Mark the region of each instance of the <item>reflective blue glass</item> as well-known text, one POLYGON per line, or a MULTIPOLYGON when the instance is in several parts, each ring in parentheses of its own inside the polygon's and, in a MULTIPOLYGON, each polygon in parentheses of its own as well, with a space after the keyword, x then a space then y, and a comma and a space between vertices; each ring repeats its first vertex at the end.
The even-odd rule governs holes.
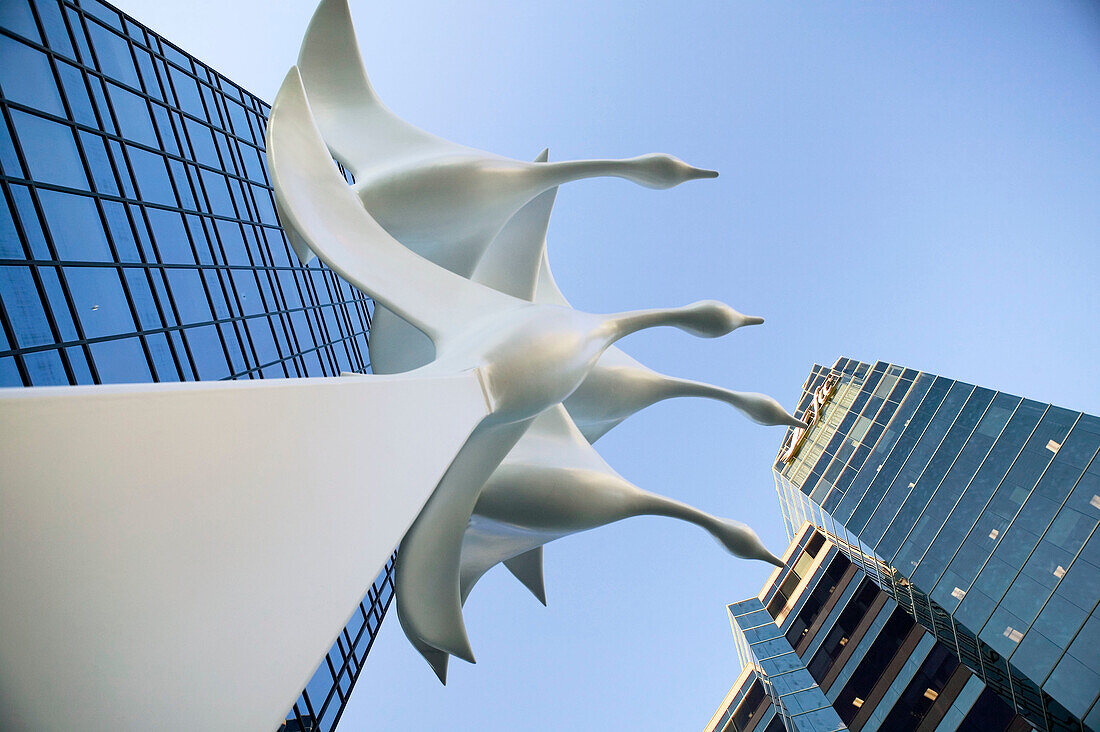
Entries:
POLYGON ((61 117, 67 116, 47 56, 38 50, 9 37, 0 35, 0 83, 4 96, 8 101, 17 103, 61 117))
MULTIPOLYGON (((879 507, 875 508, 865 526, 858 531, 860 538, 871 546, 877 545, 890 521, 894 518, 902 503, 912 490, 952 423, 958 416, 959 410, 973 389, 970 385, 959 382, 953 382, 948 393, 934 415, 918 438, 902 467, 881 496, 879 507)), ((885 552, 891 555, 897 550, 896 546, 885 552)), ((907 431, 914 427, 911 423, 907 431)))
POLYGON ((142 261, 128 216, 125 205, 118 202, 103 200, 101 204, 108 226, 108 231, 116 253, 120 262, 133 262, 142 261))
MULTIPOLYGON (((89 15, 111 26, 120 30, 122 29, 119 14, 113 9, 98 0, 80 0, 80 6, 89 15)), ((95 26, 95 22, 89 21, 88 26, 95 26)))
POLYGON ((127 146, 127 151, 133 167, 142 200, 167 206, 175 207, 177 203, 171 180, 168 173, 164 156, 131 146, 127 146))
POLYGON ((171 268, 164 271, 171 286, 174 300, 184 323, 202 323, 212 320, 212 315, 198 270, 190 269, 171 268))
POLYGON ((0 167, 5 175, 17 178, 25 178, 25 172, 18 156, 13 139, 13 135, 10 131, 6 121, 0 119, 0 167))
POLYGON ((175 211, 171 211, 149 208, 146 211, 154 243, 161 262, 167 264, 187 264, 194 265, 196 261, 190 243, 182 215, 175 211))
POLYGON ((29 189, 23 185, 11 184, 10 189, 17 213, 25 235, 30 245, 32 259, 47 260, 53 259, 40 223, 40 219, 37 212, 29 189))
POLYGON ((139 339, 134 337, 99 342, 89 345, 102 383, 130 383, 151 381, 152 377, 139 339))
POLYGON ((160 147, 153 124, 148 104, 142 97, 122 87, 112 83, 108 83, 107 88, 111 103, 118 120, 122 135, 130 139, 154 148, 160 147))
POLYGON ((231 218, 237 218, 234 209, 226 178, 223 174, 213 172, 202 168, 200 173, 203 187, 206 193, 211 213, 231 218))
POLYGON ((46 386, 63 385, 69 382, 59 350, 50 350, 28 353, 23 356, 25 366, 31 379, 31 384, 35 386, 46 386))
POLYGON ((945 493, 944 502, 949 501, 953 504, 956 493, 949 485, 942 485, 949 469, 954 467, 978 422, 992 400, 993 392, 976 388, 969 398, 902 505, 876 549, 877 553, 891 561, 896 566, 902 566, 909 570, 914 567, 933 537, 931 521, 942 516, 932 518, 916 527, 918 517, 924 519, 924 514, 941 490, 945 493), (895 549, 904 540, 908 546, 895 549))
POLYGON ((132 268, 122 270, 138 316, 139 324, 143 330, 162 328, 162 323, 157 304, 154 298, 148 272, 144 269, 132 268))
POLYGON ((76 341, 79 337, 78 332, 73 320, 64 291, 59 278, 59 269, 44 266, 37 269, 40 278, 46 295, 46 300, 53 315, 58 332, 63 341, 76 341))
POLYGON ((44 215, 49 224, 50 234, 60 260, 111 262, 114 258, 100 222, 99 214, 95 199, 86 195, 80 195, 42 189, 38 193, 44 215))
POLYGON ((71 113, 70 118, 74 121, 97 129, 99 125, 83 74, 79 69, 65 62, 58 62, 57 66, 71 113))
POLYGON ((119 195, 119 191, 114 175, 114 169, 109 160, 105 141, 101 136, 80 130, 78 136, 88 162, 92 177, 95 191, 112 195, 119 195))
POLYGON ((35 42, 42 42, 28 0, 5 0, 0 6, 0 26, 35 42))
POLYGON ((124 38, 94 22, 88 22, 87 27, 88 37, 92 44, 101 71, 109 77, 119 80, 132 87, 139 87, 140 83, 130 54, 128 41, 124 38))
MULTIPOLYGON (((849 493, 858 504, 854 506, 849 518, 843 520, 850 531, 857 533, 862 530, 890 484, 897 475, 919 437, 947 393, 950 381, 935 377, 909 421, 899 433, 889 453, 885 455, 880 467, 871 460, 868 467, 874 469, 874 474, 868 476, 871 480, 866 489, 857 491, 849 489, 849 493)), ((843 501, 841 507, 841 515, 845 514, 843 501)))
POLYGON ((34 181, 87 190, 88 184, 77 148, 72 129, 65 125, 13 109, 11 113, 16 129, 16 136, 25 156, 31 177, 34 181))
POLYGON ((22 386, 23 384, 17 363, 14 357, 4 357, 0 359, 0 386, 7 387, 22 386))
POLYGON ((0 193, 0 258, 23 258, 24 250, 16 229, 12 214, 8 206, 6 198, 0 193))
POLYGON ((22 348, 51 344, 55 340, 30 268, 23 266, 0 266, 0 297, 15 332, 17 344, 22 348))
POLYGON ((133 332, 135 326, 118 271, 112 267, 65 267, 63 273, 68 283, 75 307, 86 337, 93 338, 133 332))
POLYGON ((52 50, 71 58, 76 56, 69 38, 67 29, 59 7, 56 0, 39 0, 35 5, 46 34, 48 44, 52 50))

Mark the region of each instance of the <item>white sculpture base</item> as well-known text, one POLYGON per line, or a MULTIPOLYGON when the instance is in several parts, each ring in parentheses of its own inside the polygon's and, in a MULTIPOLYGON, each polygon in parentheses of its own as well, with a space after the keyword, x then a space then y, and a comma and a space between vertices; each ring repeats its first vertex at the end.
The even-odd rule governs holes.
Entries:
POLYGON ((477 371, 450 376, 377 376, 204 383, 1 389, 0 407, 0 729, 180 729, 271 730, 279 724, 470 433, 489 412, 477 371))

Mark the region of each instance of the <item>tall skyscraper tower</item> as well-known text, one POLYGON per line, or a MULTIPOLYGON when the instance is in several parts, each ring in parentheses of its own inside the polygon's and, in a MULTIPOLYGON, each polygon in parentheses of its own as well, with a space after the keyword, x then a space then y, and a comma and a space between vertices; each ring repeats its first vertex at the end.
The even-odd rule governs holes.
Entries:
MULTIPOLYGON (((319 263, 303 268, 291 252, 276 217, 263 145, 268 105, 126 15, 97 0, 3 0, 0 9, 0 386, 332 376, 368 370, 367 340, 372 302, 319 263)), ((393 596, 392 560, 365 597, 288 716, 287 729, 333 729, 393 596)), ((296 602, 294 587, 286 587, 286 603, 296 602)), ((294 526, 275 526, 271 531, 294 532, 294 526)))
MULTIPOLYGON (((897 604, 1011 709, 1039 729, 1100 729, 1100 655, 1100 621, 1095 612, 1100 595, 1100 541, 1095 532, 1100 516, 1100 418, 887 363, 867 364, 842 357, 833 367, 815 366, 804 386, 798 413, 811 428, 789 432, 773 467, 788 532, 795 539, 809 522, 864 576, 897 604)), ((781 620, 785 583, 800 584, 798 579, 781 580, 773 595, 763 594, 772 618, 781 620)), ((733 615, 747 617, 754 608, 731 606, 733 615)), ((809 658, 807 669, 814 675, 816 658, 809 658)), ((838 712, 851 711, 831 697, 838 712)), ((855 640, 846 629, 836 637, 855 640)))
POLYGON ((804 523, 785 554, 788 568, 774 572, 759 595, 728 606, 743 672, 707 727, 707 732, 782 732, 786 730, 829 732, 848 730, 859 732, 934 730, 942 732, 1025 732, 1033 726, 957 658, 952 649, 916 621, 831 539, 809 523, 804 523))

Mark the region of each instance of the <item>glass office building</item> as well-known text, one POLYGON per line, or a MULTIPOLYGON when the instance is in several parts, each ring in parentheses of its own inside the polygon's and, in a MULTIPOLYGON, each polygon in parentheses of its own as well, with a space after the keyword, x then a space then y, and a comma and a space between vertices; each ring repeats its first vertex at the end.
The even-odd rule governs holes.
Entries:
POLYGON ((956 657, 951 648, 921 625, 868 575, 864 568, 817 528, 808 523, 802 524, 784 557, 788 567, 774 572, 759 595, 728 606, 743 672, 707 727, 707 732, 833 732, 850 729, 854 732, 1025 732, 1033 727, 956 657))
MULTIPOLYGON (((276 218, 262 137, 269 105, 125 15, 96 0, 2 0, 0 8, 0 385, 12 386, 328 376, 368 370, 367 339, 372 303, 322 265, 301 266, 294 258, 276 218)), ((333 729, 393 596, 392 559, 360 606, 288 716, 288 729, 333 729)), ((286 587, 286 602, 295 602, 295 588, 286 587)))
POLYGON ((1063 730, 1100 729, 1100 620, 1094 611, 1100 595, 1100 540, 1095 531, 1100 515, 1100 418, 883 362, 871 365, 842 357, 833 367, 815 366, 804 386, 798 412, 812 427, 789 432, 773 467, 789 535, 795 536, 805 521, 817 526, 844 555, 1008 705, 1039 729, 1063 730))

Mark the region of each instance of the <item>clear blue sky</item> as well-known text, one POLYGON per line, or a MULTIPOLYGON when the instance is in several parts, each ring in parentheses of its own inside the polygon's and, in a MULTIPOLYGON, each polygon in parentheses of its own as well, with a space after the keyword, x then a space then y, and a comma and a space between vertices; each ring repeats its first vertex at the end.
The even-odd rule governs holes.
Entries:
MULTIPOLYGON (((770 394, 791 408, 811 365, 846 355, 868 361, 881 359, 1094 413, 1100 409, 1100 10, 1091 2, 746 3, 742 2, 353 2, 360 42, 376 89, 393 110, 423 128, 462 143, 523 159, 549 145, 553 159, 626 156, 661 150, 722 174, 660 193, 615 180, 577 182, 561 189, 550 231, 551 260, 562 288, 580 309, 604 312, 717 298, 768 323, 710 342, 674 331, 641 333, 620 345, 647 364, 671 373, 770 394)), ((724 604, 756 594, 769 570, 728 556, 700 530, 667 520, 637 519, 551 544, 546 551, 548 608, 543 608, 504 572, 494 571, 479 584, 465 611, 477 666, 455 661, 445 689, 405 640, 394 617, 388 618, 344 718, 343 730, 702 729, 739 671, 724 604)), ((787 546, 769 467, 782 436, 781 428, 759 428, 714 403, 683 400, 656 406, 619 427, 597 445, 610 464, 639 485, 751 523, 777 553, 787 546)), ((257 0, 118 0, 120 7, 269 101, 294 58, 313 3, 257 0)))

